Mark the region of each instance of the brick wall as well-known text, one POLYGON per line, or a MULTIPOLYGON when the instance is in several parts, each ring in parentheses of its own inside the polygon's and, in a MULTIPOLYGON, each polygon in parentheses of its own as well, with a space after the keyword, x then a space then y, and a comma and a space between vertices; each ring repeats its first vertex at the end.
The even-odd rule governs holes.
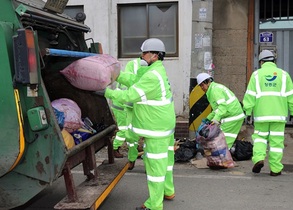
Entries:
POLYGON ((176 122, 175 133, 175 139, 189 138, 189 122, 187 121, 178 121, 176 122))

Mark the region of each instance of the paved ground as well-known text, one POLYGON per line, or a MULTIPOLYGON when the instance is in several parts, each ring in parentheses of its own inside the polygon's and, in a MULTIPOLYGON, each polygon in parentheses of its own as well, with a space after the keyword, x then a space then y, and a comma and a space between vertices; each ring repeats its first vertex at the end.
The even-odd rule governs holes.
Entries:
MULTIPOLYGON (((284 171, 291 172, 293 172, 293 126, 289 126, 291 127, 286 127, 285 132, 285 146, 283 160, 284 167, 284 171)), ((233 173, 238 173, 239 171, 243 171, 240 173, 245 173, 245 170, 250 173, 253 166, 253 164, 250 159, 249 161, 240 161, 236 163, 240 166, 233 169, 230 171, 233 173)), ((238 138, 242 139, 243 138, 248 141, 251 141, 251 134, 253 133, 254 129, 252 125, 244 125, 241 130, 239 134, 238 138)), ((204 168, 202 164, 203 163, 198 163, 195 159, 191 159, 190 161, 182 163, 177 163, 175 167, 183 167, 189 166, 191 167, 204 168), (199 167, 197 167, 197 164, 200 164, 199 167)), ((269 173, 270 169, 269 171, 267 160, 266 158, 265 163, 265 165, 262 171, 266 171, 269 173)), ((143 165, 142 161, 137 161, 136 165, 143 165)), ((126 155, 127 154, 125 151, 121 151, 126 155)))
MULTIPOLYGON (((283 160, 284 167, 284 171, 293 172, 293 126, 287 126, 285 130, 285 146, 283 160)), ((251 125, 243 125, 238 137, 238 139, 242 139, 243 138, 248 141, 251 141, 251 136, 255 128, 251 125)), ((181 163, 180 164, 195 166, 197 165, 195 164, 201 164, 198 168, 202 167, 202 164, 193 160, 196 160, 194 159, 191 160, 187 162, 181 163)), ((241 163, 240 168, 243 164, 248 168, 253 166, 251 162, 252 161, 241 161, 241 163)), ((125 144, 120 150, 122 154, 126 157, 127 157, 127 148, 125 144)), ((100 157, 103 158, 104 156, 103 152, 97 155, 100 157)), ((265 165, 264 170, 268 164, 267 165, 267 160, 265 160, 265 165)), ((142 143, 144 142, 140 141, 140 145, 144 144, 142 143)), ((136 164, 140 164, 138 161, 136 164)), ((143 164, 142 161, 141 164, 143 164)), ((250 168, 249 171, 251 171, 250 168)))
MULTIPOLYGON (((212 170, 202 167, 197 167, 195 160, 182 163, 175 163, 174 170, 174 178, 176 186, 176 196, 174 201, 164 203, 166 210, 190 209, 205 210, 215 209, 242 210, 254 210, 265 209, 269 210, 282 209, 287 210, 292 209, 293 203, 292 197, 293 185, 293 127, 286 128, 285 141, 286 146, 284 152, 283 162, 285 166, 282 176, 276 177, 269 176, 269 169, 267 159, 260 174, 255 174, 251 172, 253 164, 250 160, 237 162, 238 166, 234 168, 221 170, 212 170)), ((145 173, 142 159, 136 160, 136 166, 132 171, 128 171, 100 207, 99 210, 110 210, 114 209, 121 210, 134 210, 136 206, 142 204, 147 197, 147 189, 145 173)), ((56 203, 63 198, 66 194, 63 178, 62 176, 58 181, 46 189, 25 205, 14 210, 53 210, 56 203)), ((82 168, 78 166, 72 172, 77 179, 76 184, 84 180, 82 168)), ((243 126, 241 133, 248 141, 253 130, 253 126, 243 126)), ((105 159, 106 153, 106 149, 97 153, 97 164, 101 163, 105 159)))

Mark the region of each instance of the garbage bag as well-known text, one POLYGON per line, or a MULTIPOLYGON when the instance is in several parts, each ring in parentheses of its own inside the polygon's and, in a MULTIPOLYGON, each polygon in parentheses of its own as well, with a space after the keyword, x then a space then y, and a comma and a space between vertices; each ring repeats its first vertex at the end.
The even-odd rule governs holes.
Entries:
POLYGON ((105 89, 109 85, 114 82, 120 73, 121 66, 118 60, 111 56, 107 54, 97 54, 99 55, 87 57, 77 60, 71 64, 61 71, 60 71, 71 84, 77 88, 84 90, 91 91, 97 91, 105 89))
POLYGON ((251 142, 243 140, 240 140, 236 139, 231 149, 231 153, 233 158, 238 161, 249 160, 251 159, 253 152, 253 146, 251 142))
POLYGON ((59 111, 64 113, 64 129, 71 133, 82 127, 83 123, 81 119, 81 110, 77 104, 77 103, 70 99, 64 98, 53 100, 51 104, 53 108, 57 109, 59 111))
POLYGON ((59 124, 60 129, 63 129, 64 125, 64 123, 65 117, 64 112, 58 111, 57 109, 53 107, 54 113, 57 120, 58 126, 59 124))
POLYGON ((200 143, 200 145, 204 148, 206 159, 207 157, 207 166, 208 166, 212 169, 228 168, 232 168, 236 165, 235 164, 232 157, 227 145, 225 137, 223 132, 218 125, 214 124, 207 124, 200 126, 197 132, 196 141, 200 143))
POLYGON ((194 141, 187 140, 180 144, 179 149, 175 150, 174 158, 175 156, 175 162, 184 162, 188 161, 194 157, 195 157, 197 148, 196 147, 196 142, 194 141))
POLYGON ((83 128, 81 128, 77 130, 71 133, 71 134, 73 137, 74 141, 76 145, 79 144, 84 141, 91 137, 94 134, 91 131, 83 128))
POLYGON ((67 149, 70 149, 75 146, 75 143, 73 137, 69 132, 64 129, 61 130, 63 131, 61 131, 65 145, 66 145, 67 149))
POLYGON ((218 136, 221 131, 218 127, 219 126, 210 126, 215 124, 211 124, 211 122, 209 121, 203 121, 198 128, 198 130, 196 132, 196 138, 200 136, 205 138, 207 141, 210 140, 211 140, 217 136, 218 136))

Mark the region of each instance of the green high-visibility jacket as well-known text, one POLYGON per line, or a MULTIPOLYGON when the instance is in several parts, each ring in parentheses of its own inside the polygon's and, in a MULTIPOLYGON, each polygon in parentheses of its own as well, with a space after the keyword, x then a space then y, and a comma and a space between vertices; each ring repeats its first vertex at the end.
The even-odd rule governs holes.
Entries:
MULTIPOLYGON (((131 86, 135 81, 137 77, 138 71, 141 68, 140 63, 140 58, 136 58, 136 59, 129 61, 126 65, 124 71, 126 73, 132 75, 133 81, 127 81, 129 82, 125 84, 117 83, 116 88, 119 89, 123 90, 127 89, 127 87, 131 86)), ((119 102, 120 101, 112 100, 112 107, 117 109, 122 110, 124 106, 124 104, 119 102)))
MULTIPOLYGON (((128 90, 113 90, 106 87, 105 96, 110 99, 119 101, 120 103, 131 102, 133 103, 133 109, 132 130, 140 136, 152 138, 161 138, 169 136, 174 133, 176 121, 173 97, 167 75, 164 67, 162 61, 158 60, 148 67, 146 71, 134 85, 130 86, 128 90)), ((129 74, 121 72, 117 80, 123 84, 129 79, 129 74)))
POLYGON ((281 69, 277 68, 276 64, 272 62, 266 62, 262 64, 261 68, 254 72, 251 76, 243 101, 243 108, 247 116, 249 116, 253 113, 255 123, 256 122, 286 122, 286 118, 288 115, 288 108, 292 116, 293 112, 293 87, 291 78, 289 74, 285 71, 281 69))
POLYGON ((206 118, 210 120, 214 119, 221 122, 222 123, 243 119, 245 118, 241 105, 239 101, 233 92, 223 85, 215 82, 211 82, 209 87, 206 93, 207 97, 208 100, 212 108, 212 112, 206 118))

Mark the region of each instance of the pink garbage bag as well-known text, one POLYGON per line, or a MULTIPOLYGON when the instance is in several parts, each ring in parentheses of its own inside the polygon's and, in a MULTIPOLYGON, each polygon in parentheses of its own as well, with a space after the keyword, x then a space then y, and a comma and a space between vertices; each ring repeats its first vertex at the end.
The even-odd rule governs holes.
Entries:
POLYGON ((83 123, 81 119, 81 110, 77 104, 77 103, 70 99, 65 98, 61 98, 53 101, 51 103, 52 106, 59 111, 60 111, 64 113, 64 129, 70 133, 71 133, 77 130, 82 127, 83 123))
POLYGON ((109 85, 116 80, 120 72, 121 66, 118 60, 111 56, 107 54, 99 54, 95 56, 86 57, 75 61, 65 68, 61 72, 71 84, 77 88, 90 91, 96 91, 105 89, 109 85))

